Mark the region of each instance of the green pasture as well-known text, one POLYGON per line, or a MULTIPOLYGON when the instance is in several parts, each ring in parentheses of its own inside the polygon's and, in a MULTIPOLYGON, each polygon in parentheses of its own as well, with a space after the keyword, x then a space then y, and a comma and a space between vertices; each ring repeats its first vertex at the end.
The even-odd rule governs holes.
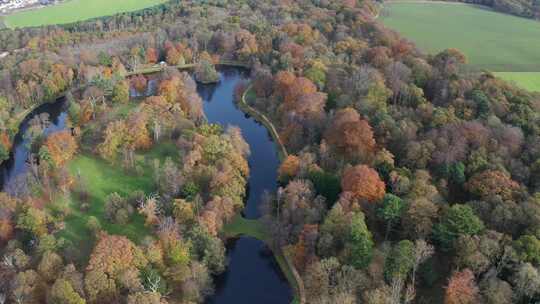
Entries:
POLYGON ((477 6, 462 4, 419 1, 415 2, 404 1, 386 2, 380 17, 384 24, 400 33, 413 41, 422 49, 432 54, 447 48, 457 48, 464 52, 473 66, 480 69, 487 69, 497 72, 540 72, 540 22, 496 12, 477 6))
POLYGON ((6 26, 14 28, 55 24, 63 24, 103 16, 113 15, 122 12, 126 12, 138 10, 160 4, 166 2, 167 0, 72 0, 68 0, 59 4, 29 10, 21 11, 5 16, 3 21, 6 26))
POLYGON ((540 72, 495 72, 496 76, 511 82, 515 83, 522 88, 527 90, 532 91, 540 92, 540 72))

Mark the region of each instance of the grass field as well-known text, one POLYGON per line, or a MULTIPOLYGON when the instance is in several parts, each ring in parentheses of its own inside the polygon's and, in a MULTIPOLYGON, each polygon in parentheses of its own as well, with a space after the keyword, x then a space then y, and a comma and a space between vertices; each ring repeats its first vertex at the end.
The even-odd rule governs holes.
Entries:
POLYGON ((514 82, 521 87, 530 91, 535 91, 540 92, 540 72, 496 72, 495 74, 499 77, 509 81, 514 82))
POLYGON ((111 15, 122 12, 134 11, 166 2, 168 0, 75 0, 69 0, 60 4, 31 10, 16 12, 3 18, 5 25, 12 28, 44 25, 69 23, 82 20, 103 16, 111 15))
MULTIPOLYGON (((418 1, 398 1, 386 3, 380 18, 386 26, 395 30, 416 43, 418 47, 430 53, 436 53, 447 48, 457 48, 464 52, 468 58, 470 64, 477 69, 486 69, 496 72, 540 72, 540 22, 496 12, 481 7, 464 4, 418 1)), ((498 76, 514 81, 526 89, 538 89, 538 81, 540 81, 540 73, 503 73, 498 76)))
MULTIPOLYGON (((84 254, 92 248, 91 234, 86 225, 89 217, 94 215, 99 221, 102 229, 112 234, 124 235, 137 243, 151 232, 144 224, 144 218, 136 212, 131 216, 130 221, 127 225, 120 225, 111 223, 104 218, 105 212, 104 208, 106 199, 109 194, 116 192, 124 198, 137 189, 149 194, 153 191, 153 183, 150 168, 145 168, 143 175, 139 176, 131 172, 127 172, 119 166, 112 165, 92 155, 82 154, 72 160, 69 167, 72 175, 77 176, 78 172, 82 172, 90 195, 90 209, 84 213, 79 210, 80 203, 74 197, 70 203, 71 213, 65 220, 65 228, 58 234, 78 247, 84 254)), ((139 155, 140 158, 145 157, 149 159, 157 158, 162 159, 169 157, 177 159, 177 151, 173 143, 162 143, 143 154, 139 155)))
POLYGON ((238 214, 232 221, 224 226, 223 229, 224 234, 228 237, 236 237, 242 235, 253 237, 260 240, 265 241, 269 241, 270 237, 269 238, 268 232, 260 221, 255 219, 247 219, 238 214))

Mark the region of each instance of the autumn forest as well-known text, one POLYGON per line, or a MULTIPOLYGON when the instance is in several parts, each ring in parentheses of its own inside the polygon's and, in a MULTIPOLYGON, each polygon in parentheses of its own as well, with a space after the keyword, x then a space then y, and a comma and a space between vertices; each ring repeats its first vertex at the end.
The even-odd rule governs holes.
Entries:
MULTIPOLYGON (((382 5, 372 0, 174 0, 146 9, 62 25, 0 30, 0 102, 0 303, 92 304, 239 303, 380 304, 433 303, 456 304, 523 304, 540 302, 540 94, 523 90, 488 71, 470 70, 467 57, 454 47, 428 55, 404 37, 384 26, 377 18, 382 5)), ((537 2, 489 2, 496 10, 535 19, 539 17, 537 2)))

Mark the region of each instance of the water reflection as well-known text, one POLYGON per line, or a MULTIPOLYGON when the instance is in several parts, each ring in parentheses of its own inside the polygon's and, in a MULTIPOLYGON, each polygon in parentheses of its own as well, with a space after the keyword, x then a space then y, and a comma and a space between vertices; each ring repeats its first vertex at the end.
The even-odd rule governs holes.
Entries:
MULTIPOLYGON (((204 111, 209 122, 218 123, 224 126, 230 125, 239 126, 246 141, 250 145, 251 153, 249 160, 250 168, 249 189, 248 198, 244 212, 246 218, 256 218, 260 216, 259 206, 261 195, 266 191, 275 191, 279 161, 276 148, 266 128, 258 123, 252 118, 248 117, 240 110, 236 106, 233 99, 234 89, 240 82, 248 80, 247 72, 232 68, 220 69, 221 80, 218 84, 198 86, 198 91, 204 102, 204 111)), ((228 257, 229 263, 226 273, 216 278, 216 293, 206 302, 210 304, 256 303, 261 304, 289 304, 292 299, 291 289, 271 252, 262 241, 247 237, 242 237, 236 240, 232 240, 228 245, 228 257)))
POLYGON ((14 142, 9 160, 5 161, 0 167, 1 176, 0 184, 3 190, 13 194, 17 187, 18 182, 28 172, 29 168, 28 160, 30 155, 29 147, 31 143, 29 137, 24 135, 28 132, 31 125, 31 120, 44 114, 48 115, 49 124, 43 130, 42 134, 46 136, 65 129, 67 116, 65 98, 61 98, 53 103, 46 103, 40 106, 30 113, 21 123, 18 134, 15 137, 14 142))

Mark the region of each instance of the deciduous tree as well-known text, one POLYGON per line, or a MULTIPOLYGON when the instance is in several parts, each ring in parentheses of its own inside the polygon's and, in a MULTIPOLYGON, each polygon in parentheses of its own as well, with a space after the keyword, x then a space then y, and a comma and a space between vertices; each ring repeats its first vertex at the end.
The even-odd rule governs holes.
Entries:
POLYGON ((73 157, 77 150, 77 144, 75 140, 69 131, 60 131, 49 136, 45 142, 45 146, 46 146, 50 156, 56 167, 60 167, 62 166, 73 157))
POLYGON ((445 295, 444 304, 469 304, 478 303, 479 297, 479 291, 475 281, 474 275, 469 269, 465 269, 465 270, 454 273, 450 279, 446 288, 445 295))
POLYGON ((353 108, 346 108, 337 112, 333 118, 324 135, 325 139, 330 146, 333 147, 338 154, 348 159, 353 160, 369 161, 373 158, 375 150, 375 141, 372 129, 368 122, 360 118, 359 114, 353 108))
POLYGON ((385 196, 385 185, 375 170, 365 165, 358 165, 356 166, 347 168, 343 173, 341 185, 344 192, 351 192, 355 198, 369 202, 378 202, 385 196))

